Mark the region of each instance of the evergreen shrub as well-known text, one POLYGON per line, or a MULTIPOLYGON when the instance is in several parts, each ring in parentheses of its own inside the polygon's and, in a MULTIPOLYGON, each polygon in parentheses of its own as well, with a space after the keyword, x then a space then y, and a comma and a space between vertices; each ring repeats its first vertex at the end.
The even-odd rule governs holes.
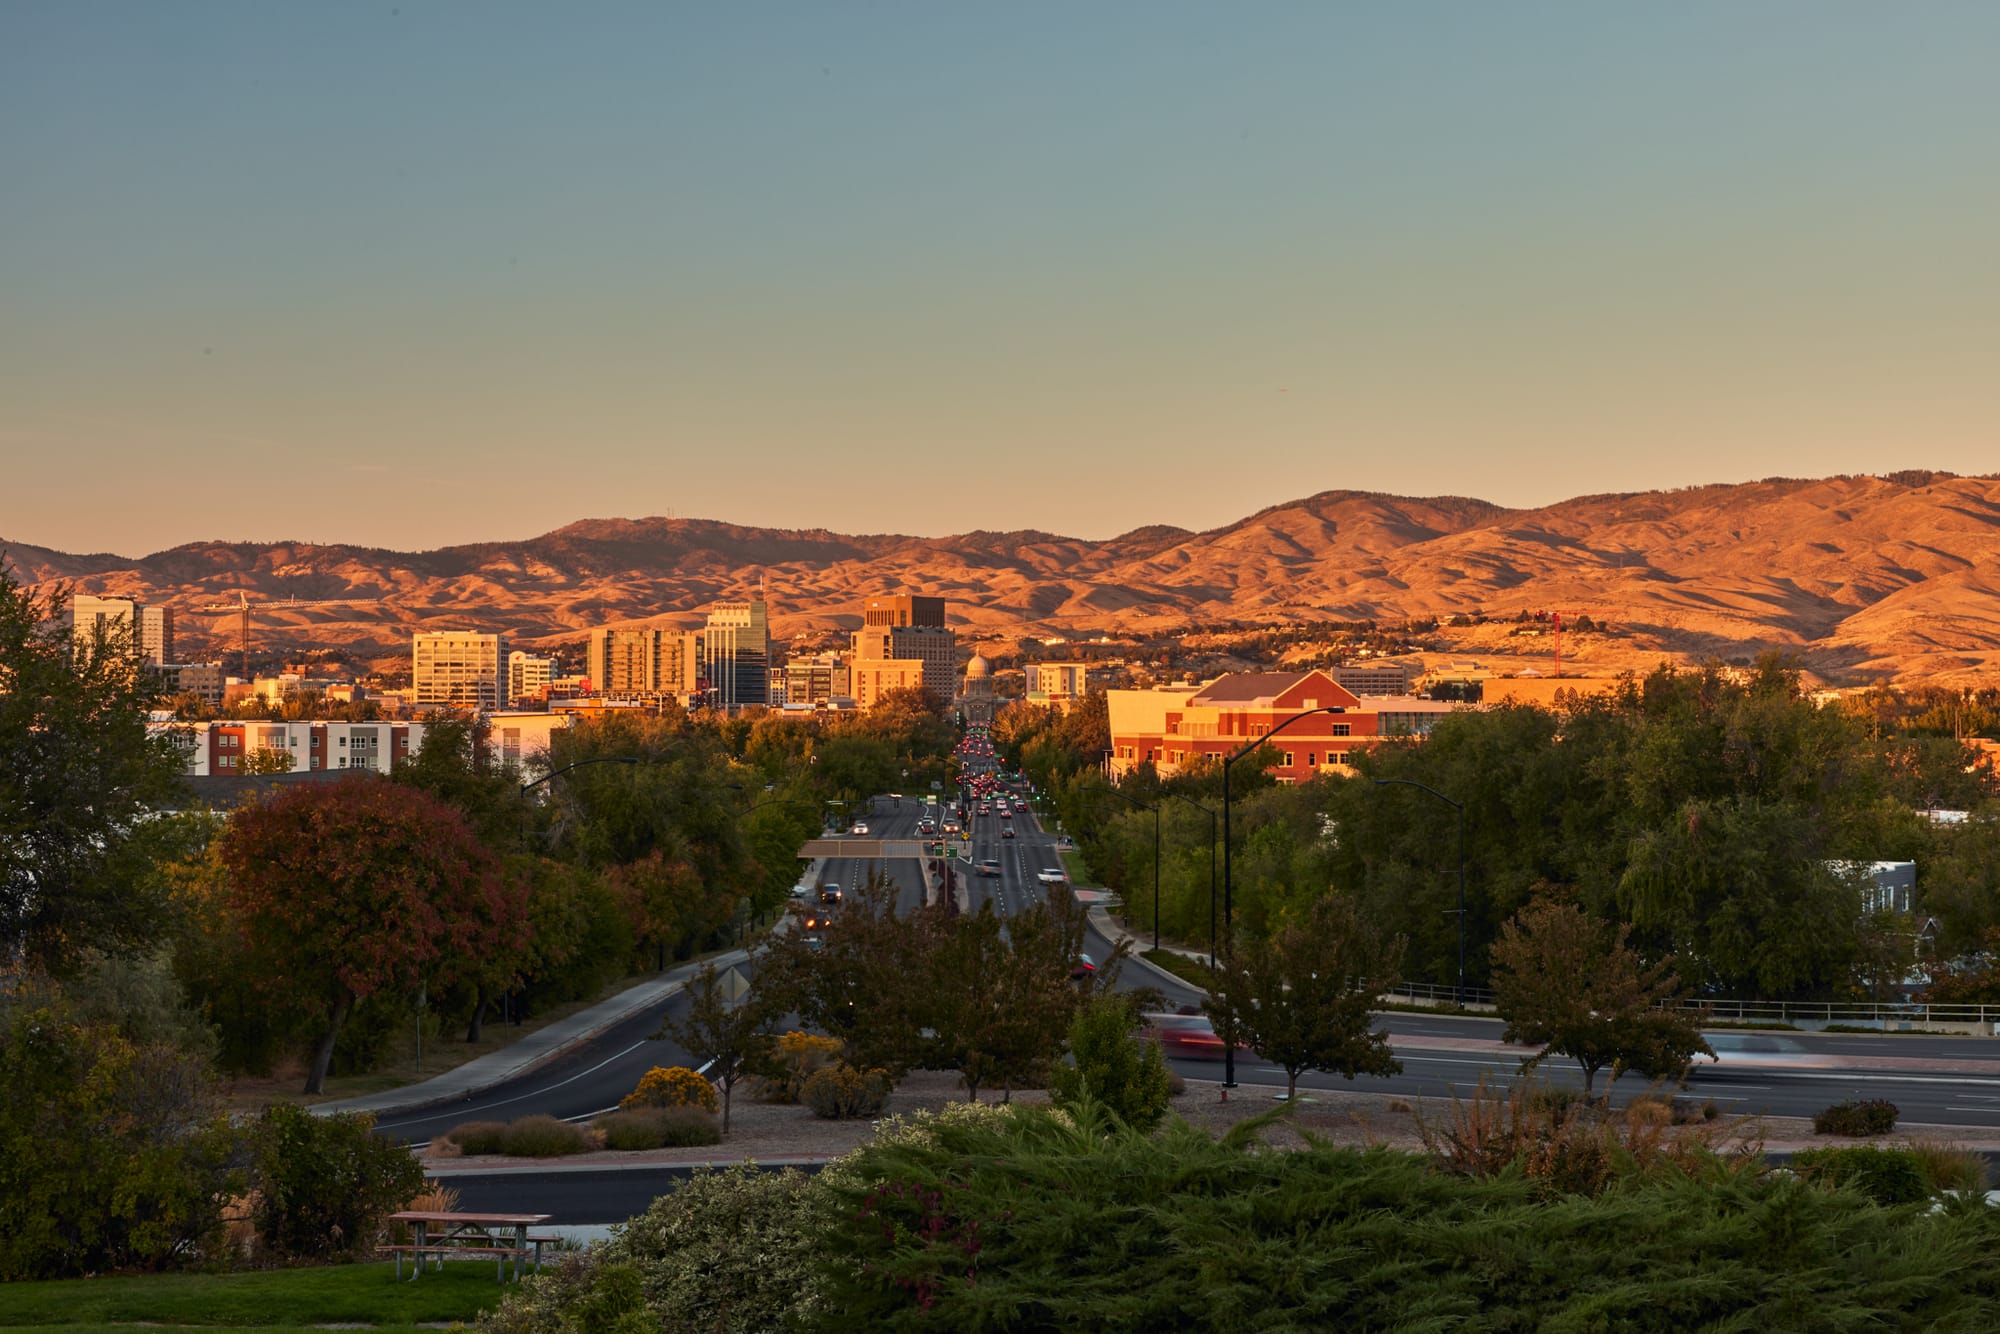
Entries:
POLYGON ((1891 1101, 1878 1100, 1849 1100, 1834 1104, 1813 1116, 1814 1129, 1816 1134, 1861 1137, 1885 1134, 1893 1129, 1900 1111, 1891 1101))
POLYGON ((1881 1205, 1911 1204, 1929 1197, 1931 1190, 1918 1155, 1906 1149, 1888 1149, 1871 1145, 1808 1149, 1793 1155, 1792 1168, 1808 1181, 1835 1187, 1850 1185, 1881 1205))
POLYGON ((328 1258, 359 1253, 374 1243, 383 1219, 424 1187, 423 1168, 406 1143, 374 1134, 374 1117, 358 1113, 320 1116, 294 1104, 282 1103, 267 1109, 254 1128, 254 1179, 259 1192, 254 1217, 258 1237, 268 1254, 285 1257, 328 1258))

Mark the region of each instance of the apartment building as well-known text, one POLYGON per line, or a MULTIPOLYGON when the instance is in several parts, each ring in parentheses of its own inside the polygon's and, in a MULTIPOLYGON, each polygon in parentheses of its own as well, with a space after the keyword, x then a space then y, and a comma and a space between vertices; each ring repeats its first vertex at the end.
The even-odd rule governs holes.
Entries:
POLYGON ((1410 694, 1425 670, 1420 663, 1381 660, 1369 662, 1342 664, 1325 670, 1342 687, 1359 696, 1400 696, 1410 694))
POLYGON ((156 678, 162 695, 169 699, 182 694, 193 694, 210 706, 223 704, 227 680, 222 663, 176 663, 168 661, 145 664, 145 670, 156 678))
POLYGON ((506 705, 508 661, 503 635, 456 631, 418 632, 413 637, 413 687, 418 708, 438 706, 487 712, 506 705))
POLYGON ((773 681, 780 683, 783 692, 773 700, 787 705, 821 707, 833 699, 851 696, 851 670, 844 655, 830 653, 788 660, 781 668, 772 668, 773 681))
POLYGON ((186 757, 186 774, 195 777, 224 776, 263 771, 294 772, 325 770, 361 770, 386 774, 421 748, 425 727, 423 723, 231 720, 210 722, 149 724, 149 731, 171 737, 186 757), (271 758, 257 758, 262 751, 271 758))
POLYGON ((1223 757, 1265 736, 1287 719, 1310 710, 1334 710, 1305 717, 1271 737, 1277 758, 1270 770, 1281 782, 1296 782, 1319 774, 1351 772, 1352 754, 1394 735, 1422 735, 1452 704, 1398 697, 1363 698, 1346 689, 1323 670, 1296 673, 1234 673, 1203 685, 1107 692, 1112 749, 1108 767, 1115 778, 1148 761, 1167 775, 1202 757, 1223 757))
POLYGON ((583 676, 595 693, 616 696, 689 696, 703 689, 701 677, 701 633, 648 627, 606 627, 591 631, 583 676))
POLYGON ((949 703, 957 693, 957 665, 954 632, 946 626, 946 599, 901 595, 869 598, 863 608, 864 625, 852 635, 853 697, 865 708, 878 696, 882 681, 909 679, 912 670, 906 664, 916 663, 915 679, 941 706, 949 703))

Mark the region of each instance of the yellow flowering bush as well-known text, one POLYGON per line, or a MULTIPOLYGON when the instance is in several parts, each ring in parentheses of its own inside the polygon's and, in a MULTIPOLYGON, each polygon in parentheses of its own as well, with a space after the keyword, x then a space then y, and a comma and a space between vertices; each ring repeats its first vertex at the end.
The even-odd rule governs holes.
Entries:
POLYGON ((840 1039, 793 1030, 784 1034, 772 1044, 766 1076, 766 1096, 771 1102, 800 1103, 805 1084, 814 1073, 836 1062, 842 1054, 845 1045, 840 1039))
POLYGON ((642 1077, 632 1093, 621 1100, 620 1107, 628 1110, 643 1107, 698 1107, 714 1113, 718 1108, 718 1101, 713 1085, 696 1071, 683 1066, 669 1068, 653 1067, 642 1077))

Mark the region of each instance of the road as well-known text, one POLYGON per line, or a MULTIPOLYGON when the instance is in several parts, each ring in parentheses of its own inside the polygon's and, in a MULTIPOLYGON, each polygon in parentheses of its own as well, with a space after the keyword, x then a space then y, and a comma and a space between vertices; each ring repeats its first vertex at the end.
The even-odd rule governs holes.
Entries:
MULTIPOLYGON (((1885 1098, 1899 1106, 1902 1121, 1958 1128, 1965 1133, 2000 1128, 2000 1040, 1912 1035, 1869 1036, 1722 1032, 1711 1035, 1723 1060, 1696 1068, 1684 1096, 1714 1101, 1724 1113, 1806 1116, 1845 1098, 1885 1098)), ((677 996, 658 1009, 627 1021, 550 1065, 459 1103, 381 1119, 379 1128, 414 1142, 426 1140, 461 1122, 543 1113, 576 1120, 611 1108, 650 1066, 692 1063, 674 1043, 650 1039, 664 1014, 686 1003, 677 996)), ((1398 1076, 1350 1080, 1309 1072, 1300 1077, 1300 1088, 1370 1091, 1438 1102, 1487 1082, 1501 1088, 1517 1080, 1521 1050, 1503 1047, 1497 1019, 1392 1012, 1379 1018, 1405 1071, 1398 1076)), ((533 1206, 566 1222, 600 1222, 629 1215, 674 1177, 673 1169, 535 1170, 450 1178, 468 1208, 533 1206)), ((972 860, 997 859, 1002 874, 968 878, 972 908, 990 900, 1002 915, 1016 915, 1044 893, 1035 872, 1061 864, 1055 841, 1031 813, 1014 816, 1015 837, 1002 837, 998 815, 973 815, 972 860)), ((913 911, 923 898, 923 877, 918 862, 833 857, 821 879, 851 887, 879 869, 896 879, 900 912, 913 911)), ((871 838, 914 838, 920 803, 883 797, 867 816, 871 838)), ((1169 1008, 1199 1004, 1193 988, 1133 961, 1124 964, 1117 986, 1157 988, 1169 1008)), ((1237 1060, 1238 1097, 1269 1100, 1284 1088, 1285 1074, 1249 1053, 1237 1060)), ((1575 1063, 1557 1060, 1544 1066, 1539 1078, 1557 1085, 1581 1086, 1575 1063)), ((1174 1060, 1172 1065, 1188 1079, 1218 1081, 1221 1062, 1174 1060)), ((1099 960, 1109 956, 1112 943, 1092 928, 1085 949, 1099 960)), ((1616 1085, 1620 1099, 1645 1091, 1643 1082, 1629 1078, 1616 1085)))

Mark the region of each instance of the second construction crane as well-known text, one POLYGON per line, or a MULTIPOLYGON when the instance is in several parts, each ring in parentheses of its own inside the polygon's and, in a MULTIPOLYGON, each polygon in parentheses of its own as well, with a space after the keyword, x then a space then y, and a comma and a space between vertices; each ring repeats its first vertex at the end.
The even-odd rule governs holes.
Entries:
POLYGON ((285 598, 251 601, 245 593, 239 591, 235 602, 221 601, 202 604, 195 610, 205 614, 235 614, 238 618, 239 671, 244 680, 250 680, 248 661, 252 609, 297 609, 327 606, 352 605, 374 605, 382 600, 377 597, 314 599, 285 598))

